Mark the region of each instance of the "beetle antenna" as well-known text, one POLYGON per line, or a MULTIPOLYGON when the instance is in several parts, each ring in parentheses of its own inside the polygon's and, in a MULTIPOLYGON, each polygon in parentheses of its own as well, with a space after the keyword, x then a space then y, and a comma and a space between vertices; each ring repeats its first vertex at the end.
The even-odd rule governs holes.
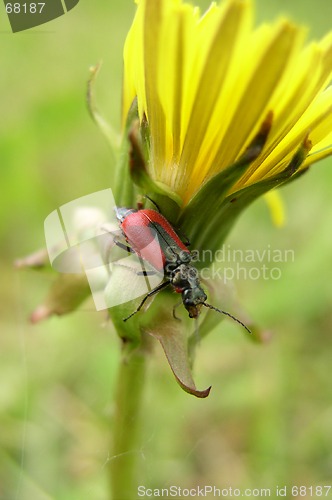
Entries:
POLYGON ((229 313, 225 311, 219 309, 205 302, 201 304, 212 310, 214 310, 225 315, 229 317, 246 329, 250 334, 252 334, 251 330, 242 322, 238 319, 229 313))

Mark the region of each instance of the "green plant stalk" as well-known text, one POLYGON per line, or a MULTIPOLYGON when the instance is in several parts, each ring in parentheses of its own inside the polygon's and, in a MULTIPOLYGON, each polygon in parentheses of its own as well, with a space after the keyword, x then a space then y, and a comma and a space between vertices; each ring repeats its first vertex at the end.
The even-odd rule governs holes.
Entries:
POLYGON ((135 500, 137 497, 137 488, 139 481, 137 467, 140 454, 139 440, 141 419, 140 413, 141 403, 144 387, 145 373, 146 353, 144 347, 140 347, 133 350, 125 342, 123 350, 121 362, 119 370, 117 386, 115 397, 115 411, 112 429, 113 442, 112 445, 112 454, 109 464, 109 470, 111 493, 112 500, 135 500))

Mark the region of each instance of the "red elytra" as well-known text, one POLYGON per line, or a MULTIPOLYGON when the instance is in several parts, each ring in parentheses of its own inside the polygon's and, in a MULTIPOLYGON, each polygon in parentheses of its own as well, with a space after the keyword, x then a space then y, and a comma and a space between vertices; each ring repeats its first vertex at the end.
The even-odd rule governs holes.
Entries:
POLYGON ((154 210, 150 209, 135 210, 118 208, 117 215, 120 221, 120 226, 127 240, 135 252, 158 271, 162 272, 172 256, 180 254, 180 252, 185 252, 188 256, 188 263, 190 260, 190 252, 181 240, 165 217, 154 210))
POLYGON ((183 304, 189 314, 189 318, 198 318, 202 306, 211 309, 228 316, 240 324, 250 333, 249 329, 239 320, 227 312, 216 308, 206 302, 207 297, 201 286, 197 270, 190 263, 192 258, 191 253, 176 233, 170 223, 160 213, 150 209, 143 209, 139 210, 124 208, 116 208, 116 215, 120 223, 120 227, 133 252, 146 261, 157 271, 164 272, 164 281, 144 297, 137 309, 123 321, 126 321, 141 310, 147 298, 157 293, 170 284, 176 292, 181 294, 183 304))

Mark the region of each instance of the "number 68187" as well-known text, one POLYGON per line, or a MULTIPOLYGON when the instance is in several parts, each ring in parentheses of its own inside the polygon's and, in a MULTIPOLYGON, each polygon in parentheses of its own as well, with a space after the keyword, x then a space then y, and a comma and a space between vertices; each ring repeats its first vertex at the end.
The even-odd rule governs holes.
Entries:
POLYGON ((40 14, 44 8, 45 4, 46 3, 26 3, 22 4, 18 3, 6 3, 6 12, 9 14, 13 14, 11 13, 17 14, 21 13, 28 14, 26 13, 35 14, 40 14))

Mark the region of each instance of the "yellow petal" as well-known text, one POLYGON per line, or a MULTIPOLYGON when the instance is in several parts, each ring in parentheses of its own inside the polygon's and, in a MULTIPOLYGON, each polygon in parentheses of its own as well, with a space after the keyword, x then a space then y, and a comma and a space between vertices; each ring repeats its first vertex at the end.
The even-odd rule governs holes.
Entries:
POLYGON ((264 195, 265 200, 269 208, 273 223, 278 227, 282 227, 285 222, 285 210, 283 201, 281 195, 277 191, 273 190, 274 191, 270 191, 264 195))
POLYGON ((326 88, 332 76, 332 34, 327 35, 322 41, 304 45, 306 30, 282 19, 272 24, 266 24, 253 28, 253 8, 250 0, 223 0, 220 5, 212 4, 209 10, 201 17, 198 9, 180 0, 140 0, 134 22, 127 38, 124 54, 124 117, 136 95, 141 121, 146 115, 151 133, 151 148, 148 169, 154 180, 169 186, 187 204, 204 183, 236 161, 244 151, 259 129, 267 113, 271 111, 274 117, 272 129, 263 151, 233 188, 231 192, 281 172, 293 156, 308 133, 313 146, 310 154, 303 164, 303 168, 332 153, 332 90, 326 88))

